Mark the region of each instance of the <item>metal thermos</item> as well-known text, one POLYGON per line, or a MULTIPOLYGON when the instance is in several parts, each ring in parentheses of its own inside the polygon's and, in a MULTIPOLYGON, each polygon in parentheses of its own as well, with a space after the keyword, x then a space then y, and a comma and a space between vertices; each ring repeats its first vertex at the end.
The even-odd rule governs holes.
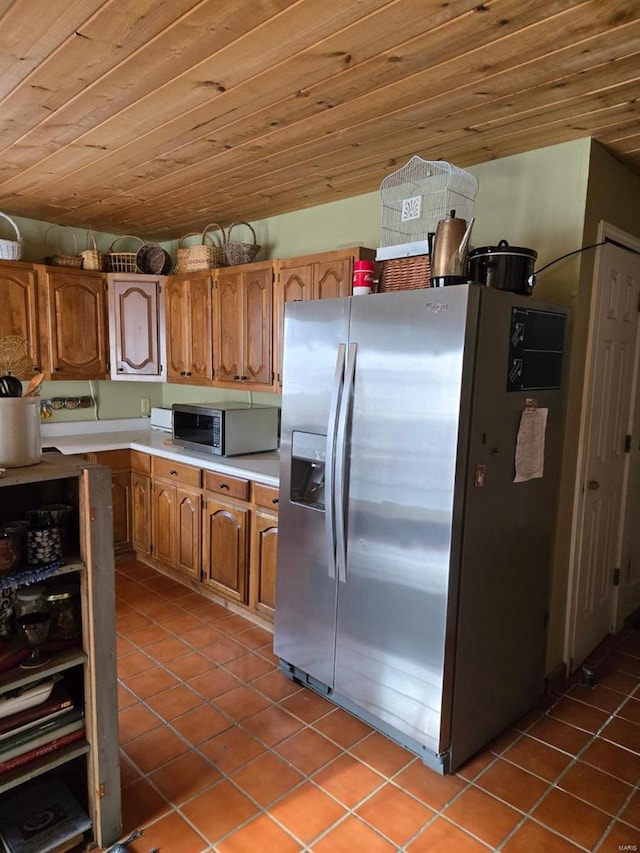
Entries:
POLYGON ((439 221, 433 241, 433 250, 430 262, 432 285, 461 283, 466 281, 467 253, 470 234, 474 219, 467 223, 465 219, 455 217, 455 210, 452 209, 450 217, 439 221))

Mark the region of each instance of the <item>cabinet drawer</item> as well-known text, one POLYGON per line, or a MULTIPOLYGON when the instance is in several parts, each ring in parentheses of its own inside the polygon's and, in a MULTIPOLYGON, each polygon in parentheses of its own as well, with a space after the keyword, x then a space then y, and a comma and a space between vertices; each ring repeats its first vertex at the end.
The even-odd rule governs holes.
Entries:
POLYGON ((253 486, 254 502, 258 505, 268 509, 277 511, 279 499, 279 490, 278 488, 258 483, 254 483, 253 486))
POLYGON ((207 471, 205 474, 205 488, 209 491, 233 497, 247 502, 249 498, 249 481, 215 472, 207 471))
POLYGON ((131 451, 127 448, 82 454, 86 461, 103 465, 108 467, 113 470, 129 470, 130 466, 130 455, 131 451))
POLYGON ((131 468, 133 472, 145 475, 150 475, 151 471, 151 456, 149 454, 134 450, 131 450, 131 468))
POLYGON ((202 473, 200 469, 195 467, 178 463, 157 457, 153 457, 153 474, 155 478, 161 478, 182 484, 200 488, 202 483, 202 473))

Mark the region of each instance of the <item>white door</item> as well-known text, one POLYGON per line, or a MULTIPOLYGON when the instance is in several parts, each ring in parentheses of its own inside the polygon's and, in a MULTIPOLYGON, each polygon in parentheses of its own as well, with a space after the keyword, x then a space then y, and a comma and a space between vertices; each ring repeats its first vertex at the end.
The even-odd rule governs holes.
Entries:
MULTIPOLYGON (((625 516, 622 544, 619 584, 616 589, 616 614, 614 630, 618 631, 623 627, 627 617, 640 608, 640 392, 640 375, 638 373, 635 384, 635 414, 630 432, 631 437, 628 478, 627 482, 625 516)), ((636 258, 637 270, 636 275, 640 275, 640 257, 636 258)))
POLYGON ((640 288, 640 257, 608 243, 600 252, 600 260, 595 276, 587 376, 586 406, 583 430, 583 453, 578 474, 579 512, 573 580, 573 588, 570 592, 570 658, 576 668, 608 633, 615 630, 617 595, 615 570, 621 567, 630 455, 627 444, 633 417, 636 392, 638 328, 640 288))

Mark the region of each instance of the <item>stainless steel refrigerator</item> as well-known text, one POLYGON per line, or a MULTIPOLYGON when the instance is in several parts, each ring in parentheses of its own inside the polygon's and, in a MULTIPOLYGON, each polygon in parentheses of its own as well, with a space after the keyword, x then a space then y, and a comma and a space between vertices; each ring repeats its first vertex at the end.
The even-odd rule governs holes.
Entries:
POLYGON ((279 535, 276 590, 275 649, 285 674, 320 692, 418 754, 435 770, 448 773, 535 704, 543 687, 550 563, 560 450, 563 353, 567 320, 564 309, 515 294, 473 284, 288 304, 285 313, 279 535))

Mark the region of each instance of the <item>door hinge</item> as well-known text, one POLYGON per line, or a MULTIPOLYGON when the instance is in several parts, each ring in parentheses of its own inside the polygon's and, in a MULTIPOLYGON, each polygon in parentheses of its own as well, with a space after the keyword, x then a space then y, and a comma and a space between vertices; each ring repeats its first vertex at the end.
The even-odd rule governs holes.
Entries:
POLYGON ((104 798, 106 794, 106 788, 105 783, 101 782, 98 786, 98 795, 100 799, 104 798))
POLYGON ((616 567, 613 571, 613 586, 619 586, 620 582, 620 569, 616 567))
POLYGON ((631 445, 632 440, 632 436, 629 434, 625 436, 625 453, 630 453, 631 451, 632 443, 631 445))

